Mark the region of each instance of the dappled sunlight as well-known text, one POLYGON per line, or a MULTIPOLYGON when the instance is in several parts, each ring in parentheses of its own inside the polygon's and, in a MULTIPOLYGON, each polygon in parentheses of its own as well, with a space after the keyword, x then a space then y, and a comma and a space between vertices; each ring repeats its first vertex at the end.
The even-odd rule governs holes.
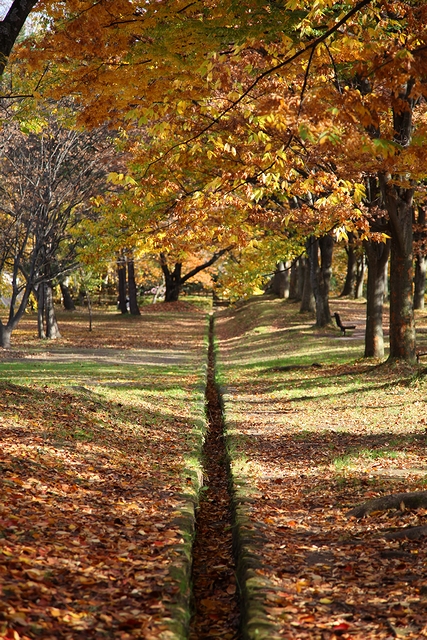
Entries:
MULTIPOLYGON (((263 578, 268 597, 264 602, 269 619, 279 626, 281 636, 289 638, 312 638, 322 628, 328 633, 332 626, 345 621, 343 628, 355 640, 388 638, 387 620, 417 621, 412 636, 425 625, 424 599, 421 594, 427 551, 414 541, 395 542, 385 536, 391 531, 425 524, 425 510, 402 510, 389 514, 372 514, 366 523, 346 518, 346 511, 364 500, 392 493, 422 490, 427 486, 427 463, 425 458, 427 389, 424 376, 354 360, 356 351, 363 348, 362 340, 351 343, 330 333, 320 337, 302 327, 286 342, 281 333, 256 334, 253 321, 250 334, 242 327, 241 340, 231 342, 226 326, 222 345, 222 327, 218 326, 220 375, 235 486, 248 523, 245 527, 262 540, 262 546, 251 550, 259 555, 258 575, 263 578), (323 359, 321 368, 309 365, 323 359), (274 350, 276 361, 267 368, 266 362, 272 363, 274 350)), ((352 306, 346 302, 348 316, 353 319, 352 306)))
MULTIPOLYGON (((4 354, 0 368, 0 421, 2 502, 0 506, 0 556, 2 560, 2 599, 0 613, 21 637, 65 638, 114 637, 156 637, 169 633, 171 614, 188 594, 188 539, 183 536, 179 523, 193 509, 200 464, 198 456, 205 421, 203 388, 206 367, 205 322, 201 313, 196 324, 190 319, 172 331, 176 335, 187 326, 186 334, 174 341, 181 344, 175 352, 172 344, 165 349, 136 350, 102 350, 98 358, 93 345, 88 349, 78 348, 74 354, 69 340, 66 348, 44 343, 35 350, 4 354)), ((114 321, 115 342, 131 343, 130 328, 138 323, 128 323, 120 337, 121 325, 114 321)), ((168 327, 157 326, 156 340, 161 341, 163 328, 168 335, 175 323, 168 320, 168 327)))

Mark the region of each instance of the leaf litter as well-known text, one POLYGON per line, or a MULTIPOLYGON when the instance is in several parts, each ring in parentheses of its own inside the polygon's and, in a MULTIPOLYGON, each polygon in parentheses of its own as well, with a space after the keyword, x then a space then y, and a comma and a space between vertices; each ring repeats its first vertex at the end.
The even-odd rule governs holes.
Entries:
POLYGON ((206 400, 209 423, 203 450, 205 485, 201 495, 196 524, 196 536, 193 548, 193 567, 192 571, 194 612, 189 635, 190 640, 212 639, 235 640, 239 637, 239 627, 240 621, 238 591, 233 550, 231 499, 229 492, 229 479, 226 448, 224 443, 222 413, 219 394, 215 384, 215 371, 212 324, 211 324, 206 395, 206 400))
POLYGON ((185 542, 178 518, 188 506, 188 491, 195 492, 194 477, 188 473, 188 458, 195 454, 196 424, 204 421, 203 379, 206 360, 204 316, 185 310, 165 321, 153 312, 135 322, 118 322, 115 315, 97 322, 93 333, 83 332, 79 316, 63 321, 65 338, 48 349, 57 357, 41 367, 34 360, 44 351, 39 342, 28 340, 30 321, 16 337, 17 350, 4 355, 0 378, 0 461, 2 492, 0 507, 0 637, 13 639, 136 638, 173 638, 174 621, 188 589, 181 548, 185 542), (179 354, 175 364, 163 364, 161 351, 156 365, 128 365, 118 357, 122 348, 137 359, 139 350, 144 347, 144 335, 167 351, 179 354), (108 367, 101 362, 85 369, 95 343, 109 352, 108 367), (76 345, 76 357, 71 366, 67 355, 76 345), (120 386, 107 385, 117 379, 120 386))
MULTIPOLYGON (((388 640, 392 638, 420 639, 427 636, 427 550, 424 539, 388 538, 389 533, 426 524, 427 509, 397 509, 373 513, 361 520, 346 517, 347 511, 359 503, 392 493, 423 490, 427 479, 425 414, 427 386, 422 368, 383 366, 360 360, 363 350, 363 339, 343 341, 333 327, 317 333, 310 317, 302 318, 292 303, 263 298, 221 313, 216 323, 219 346, 220 375, 223 386, 226 421, 231 450, 233 479, 247 489, 250 499, 244 502, 250 528, 262 536, 263 546, 253 549, 258 559, 256 572, 266 585, 262 597, 262 608, 273 625, 274 637, 318 640, 388 640), (314 360, 323 366, 303 369, 297 365, 314 360), (274 330, 257 333, 253 328, 270 323, 274 330)), ((342 301, 351 317, 364 310, 349 301, 342 301)))

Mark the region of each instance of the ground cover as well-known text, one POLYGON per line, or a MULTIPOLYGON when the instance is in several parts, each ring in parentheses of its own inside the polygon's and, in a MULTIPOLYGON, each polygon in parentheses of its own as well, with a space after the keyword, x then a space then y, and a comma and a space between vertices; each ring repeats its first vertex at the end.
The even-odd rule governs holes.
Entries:
POLYGON ((140 638, 183 638, 188 625, 191 533, 194 526, 194 508, 201 479, 200 458, 203 435, 206 425, 204 401, 207 353, 207 315, 186 305, 152 306, 139 318, 122 317, 117 314, 95 314, 92 333, 88 331, 87 317, 77 313, 59 316, 59 324, 64 337, 57 343, 41 343, 35 336, 35 318, 28 317, 13 337, 14 349, 2 353, 0 365, 0 478, 2 499, 0 505, 0 637, 13 639, 140 638))
MULTIPOLYGON (((219 314, 216 320, 218 379, 222 392, 233 481, 239 563, 238 574, 247 610, 244 633, 250 638, 268 638, 374 640, 404 637, 412 639, 426 637, 427 551, 423 541, 395 537, 396 532, 426 523, 427 509, 412 510, 402 505, 390 511, 374 512, 359 521, 346 513, 359 503, 391 493, 426 490, 427 466, 425 454, 427 385, 423 365, 418 368, 386 367, 363 359, 364 305, 357 301, 332 300, 331 307, 358 327, 345 338, 333 327, 316 332, 311 317, 298 314, 298 304, 261 297, 219 314)), ((425 314, 419 313, 417 320, 421 342, 425 334, 425 314)))
POLYGON ((211 323, 209 350, 209 361, 206 392, 206 406, 209 424, 203 449, 203 470, 204 482, 201 493, 196 524, 196 535, 193 547, 193 564, 192 577, 194 613, 191 621, 189 640, 236 640, 240 637, 240 619, 238 585, 236 581, 236 570, 233 551, 233 533, 228 461, 223 434, 222 408, 219 394, 215 382, 213 323, 211 323))

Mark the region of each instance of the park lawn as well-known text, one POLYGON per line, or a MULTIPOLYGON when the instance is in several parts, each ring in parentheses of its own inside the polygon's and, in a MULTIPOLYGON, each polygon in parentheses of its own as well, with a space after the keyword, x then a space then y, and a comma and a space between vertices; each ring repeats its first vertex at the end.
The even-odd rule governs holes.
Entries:
POLYGON ((60 315, 59 324, 64 337, 56 343, 40 342, 36 337, 35 318, 29 316, 13 336, 13 350, 2 353, 0 364, 0 467, 1 471, 0 534, 0 637, 13 639, 40 638, 47 640, 86 638, 182 638, 188 625, 190 553, 194 521, 194 509, 200 485, 200 454, 206 425, 204 403, 207 351, 207 315, 186 305, 154 306, 145 309, 140 318, 122 317, 116 313, 94 315, 93 332, 88 331, 87 316, 77 313, 60 315))
MULTIPOLYGON (((344 320, 357 323, 357 329, 345 338, 333 327, 316 331, 313 318, 298 313, 298 304, 263 296, 221 313, 216 320, 218 379, 223 396, 227 439, 233 481, 239 555, 239 577, 247 606, 246 629, 249 638, 325 639, 369 640, 427 637, 427 548, 422 540, 387 539, 387 533, 426 523, 427 509, 374 513, 362 521, 346 517, 346 512, 361 502, 390 493, 427 489, 426 432, 427 383, 423 367, 382 366, 363 359, 364 305, 359 301, 331 300, 331 309, 340 311, 344 320)), ((425 331, 426 315, 420 312, 416 317, 422 339, 425 331)))

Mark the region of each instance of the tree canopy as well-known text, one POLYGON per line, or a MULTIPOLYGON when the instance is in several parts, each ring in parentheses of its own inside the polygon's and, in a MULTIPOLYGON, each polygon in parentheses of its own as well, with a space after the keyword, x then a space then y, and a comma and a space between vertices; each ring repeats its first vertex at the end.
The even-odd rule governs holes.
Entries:
MULTIPOLYGON (((287 240, 296 233, 302 237, 353 233, 361 240, 392 241, 392 279, 396 277, 392 315, 393 335, 406 335, 405 346, 392 344, 392 357, 415 358, 415 345, 409 297, 411 275, 399 286, 412 258, 410 249, 413 199, 424 201, 426 134, 427 2, 368 0, 334 3, 329 0, 275 2, 218 0, 189 2, 81 1, 53 2, 45 0, 35 4, 40 18, 38 29, 16 49, 16 57, 24 63, 35 97, 58 98, 66 93, 81 105, 79 124, 90 128, 104 124, 123 131, 123 146, 129 160, 128 169, 116 180, 125 183, 125 193, 112 216, 118 217, 125 244, 138 234, 138 241, 150 244, 159 252, 179 256, 201 245, 215 253, 228 244, 240 251, 260 234, 279 233, 287 240), (388 220, 379 231, 373 220, 388 220)), ((13 67, 8 81, 13 84, 13 67)))

